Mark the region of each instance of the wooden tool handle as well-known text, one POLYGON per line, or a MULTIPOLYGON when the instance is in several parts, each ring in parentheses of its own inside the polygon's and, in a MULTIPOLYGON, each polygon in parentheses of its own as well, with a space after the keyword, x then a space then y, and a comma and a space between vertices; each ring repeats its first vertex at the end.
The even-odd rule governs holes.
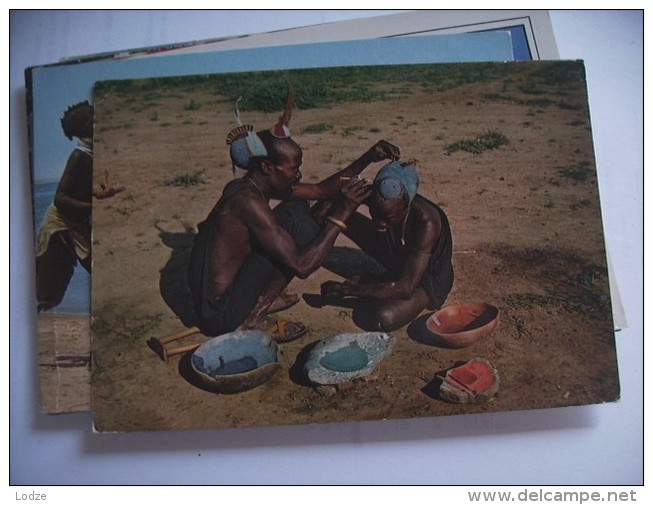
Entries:
POLYGON ((174 334, 168 336, 159 340, 160 344, 166 344, 171 342, 200 332, 199 328, 196 325, 187 329, 174 334))
POLYGON ((194 350, 201 345, 199 344, 201 343, 196 343, 194 344, 190 344, 172 349, 166 349, 166 357, 170 357, 175 355, 184 353, 189 352, 194 350))

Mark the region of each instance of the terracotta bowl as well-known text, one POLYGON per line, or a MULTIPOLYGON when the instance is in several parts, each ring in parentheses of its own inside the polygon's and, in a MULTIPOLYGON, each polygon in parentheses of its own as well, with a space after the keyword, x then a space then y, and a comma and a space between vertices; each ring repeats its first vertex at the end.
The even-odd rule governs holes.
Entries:
POLYGON ((499 308, 486 303, 470 303, 448 306, 434 313, 426 321, 426 327, 432 344, 452 348, 464 348, 484 340, 489 337, 499 324, 499 308))
POLYGON ((260 385, 272 377, 280 368, 277 343, 272 340, 271 336, 258 330, 246 330, 233 332, 213 338, 196 349, 191 357, 191 366, 205 387, 213 392, 222 393, 236 393, 248 390, 260 385))

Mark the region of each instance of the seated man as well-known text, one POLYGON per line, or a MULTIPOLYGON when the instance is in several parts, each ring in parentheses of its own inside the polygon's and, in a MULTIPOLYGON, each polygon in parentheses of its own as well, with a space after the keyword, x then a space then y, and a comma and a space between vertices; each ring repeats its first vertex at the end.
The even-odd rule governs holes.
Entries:
MULTIPOLYGON (((242 328, 257 326, 269 308, 294 276, 305 278, 320 266, 348 219, 372 191, 361 179, 347 185, 343 180, 357 175, 372 162, 399 157, 395 147, 381 141, 349 166, 318 184, 301 184, 302 149, 290 137, 287 127, 289 115, 285 114, 274 128, 256 133, 248 126, 235 129, 227 139, 231 145, 230 152, 234 165, 248 170, 246 175, 227 184, 222 195, 204 222, 199 225, 189 264, 189 283, 200 331, 210 337, 242 328), (326 198, 341 194, 322 226, 314 219, 306 200, 326 198), (271 198, 284 201, 272 210, 268 202, 271 198)), ((278 335, 277 340, 284 341, 284 335, 278 335)))
POLYGON ((435 310, 442 306, 453 285, 452 240, 448 219, 442 209, 417 193, 419 178, 415 165, 409 162, 394 161, 380 170, 373 183, 374 192, 367 202, 372 220, 356 212, 348 221, 346 233, 359 247, 387 269, 381 281, 360 283, 328 281, 321 285, 322 295, 327 299, 355 297, 353 320, 356 324, 367 331, 393 331, 409 323, 425 309, 435 310))

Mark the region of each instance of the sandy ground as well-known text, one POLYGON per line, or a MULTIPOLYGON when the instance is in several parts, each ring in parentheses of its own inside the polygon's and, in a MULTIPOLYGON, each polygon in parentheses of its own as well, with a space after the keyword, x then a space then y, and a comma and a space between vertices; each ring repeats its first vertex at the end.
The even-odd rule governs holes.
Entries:
MULTIPOLYGON (((145 90, 96 97, 95 181, 126 185, 128 190, 113 198, 94 202, 94 257, 92 289, 93 343, 92 408, 97 431, 161 430, 350 421, 544 408, 614 401, 619 396, 614 337, 590 125, 583 79, 565 89, 543 87, 536 96, 524 91, 530 64, 525 64, 510 79, 473 83, 440 92, 412 84, 390 100, 341 104, 328 108, 296 111, 291 124, 294 136, 304 149, 304 182, 317 181, 348 164, 381 138, 400 146, 403 156, 418 158, 423 181, 419 193, 440 205, 447 213, 453 230, 455 282, 446 304, 487 301, 501 309, 501 323, 491 338, 466 349, 445 349, 423 343, 415 330, 419 322, 393 333, 397 342, 390 356, 380 364, 374 379, 328 395, 313 389, 300 372, 310 346, 328 335, 359 330, 351 320, 351 310, 338 307, 313 308, 303 301, 282 315, 305 323, 310 331, 302 339, 281 346, 281 369, 269 381, 254 389, 234 395, 215 394, 200 387, 190 368, 189 354, 163 362, 146 344, 147 338, 174 333, 193 324, 185 271, 197 223, 204 219, 232 175, 224 138, 235 125, 229 100, 203 89, 180 91, 159 86, 156 100, 145 90), (451 404, 437 398, 434 375, 458 362, 476 357, 488 359, 499 372, 502 387, 493 402, 476 405, 451 404), (488 129, 503 133, 510 143, 479 154, 464 152, 445 153, 445 145, 479 135, 488 129), (178 176, 199 174, 203 183, 178 186, 166 184, 178 176), (320 133, 304 132, 308 126, 325 123, 333 127, 320 133), (190 111, 189 99, 202 106, 190 111)), ((290 289, 301 294, 318 294, 321 282, 338 277, 322 268, 305 281, 294 280, 290 289)), ((245 119, 261 128, 274 124, 278 114, 246 112, 245 119)), ((206 341, 200 334, 181 343, 206 341)), ((372 179, 378 165, 363 174, 372 179)), ((341 236, 336 245, 350 246, 341 236)))

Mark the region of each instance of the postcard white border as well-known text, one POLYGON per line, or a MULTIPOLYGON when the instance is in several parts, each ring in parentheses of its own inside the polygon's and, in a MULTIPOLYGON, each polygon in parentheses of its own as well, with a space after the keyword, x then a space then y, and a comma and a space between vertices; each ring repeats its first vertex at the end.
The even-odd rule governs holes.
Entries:
MULTIPOLYGON (((643 11, 610 12, 564 11, 550 13, 561 58, 586 60, 593 124, 603 200, 607 207, 606 232, 614 244, 612 259, 623 287, 630 325, 617 339, 623 389, 622 401, 615 404, 551 410, 391 422, 356 423, 326 427, 281 428, 121 436, 101 436, 90 434, 90 414, 47 416, 37 415, 34 367, 14 368, 11 404, 10 477, 15 484, 180 483, 292 483, 315 484, 351 483, 464 484, 593 484, 636 485, 643 483, 643 300, 643 212, 643 134, 643 11), (483 464, 479 482, 472 482, 468 472, 483 464), (465 475, 444 470, 464 461, 465 475), (44 464, 54 457, 56 465, 44 464)), ((22 91, 24 67, 41 63, 44 49, 33 41, 39 37, 35 26, 34 30, 11 35, 12 55, 10 70, 10 209, 11 290, 10 333, 13 343, 7 356, 15 363, 28 363, 32 359, 34 346, 32 310, 33 286, 23 280, 34 276, 30 250, 31 237, 22 231, 29 225, 30 202, 25 116, 22 91)), ((69 46, 66 39, 41 39, 49 51, 78 54, 98 40, 114 42, 107 49, 124 49, 125 38, 117 39, 108 24, 96 28, 96 37, 79 38, 79 29, 70 35, 76 44, 69 46)), ((181 25, 169 37, 184 41, 194 37, 193 26, 181 25)), ((131 45, 157 43, 144 28, 131 45)), ((269 16, 265 30, 285 25, 269 16)), ((47 27, 53 33, 61 33, 69 28, 63 24, 47 27)))

